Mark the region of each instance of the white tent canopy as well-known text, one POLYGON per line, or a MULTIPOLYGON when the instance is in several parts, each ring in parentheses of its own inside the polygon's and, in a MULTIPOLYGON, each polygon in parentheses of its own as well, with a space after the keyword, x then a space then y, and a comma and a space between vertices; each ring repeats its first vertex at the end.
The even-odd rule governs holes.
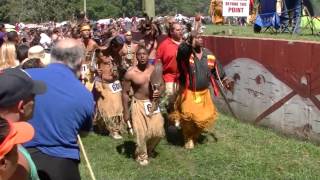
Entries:
POLYGON ((15 26, 10 24, 5 24, 5 29, 15 29, 15 26))

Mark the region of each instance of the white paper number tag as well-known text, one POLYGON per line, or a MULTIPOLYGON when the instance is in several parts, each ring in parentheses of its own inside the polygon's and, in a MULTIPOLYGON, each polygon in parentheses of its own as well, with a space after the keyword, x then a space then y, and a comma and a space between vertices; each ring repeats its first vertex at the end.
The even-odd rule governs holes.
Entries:
MULTIPOLYGON (((149 115, 151 112, 150 113, 152 105, 151 102, 144 102, 144 107, 146 115, 149 115)), ((153 113, 153 114, 160 113, 160 109, 158 106, 157 108, 153 113)))
POLYGON ((109 83, 110 90, 111 88, 112 93, 116 93, 122 91, 122 89, 120 81, 116 81, 110 84, 109 83))
POLYGON ((82 74, 87 74, 89 71, 87 64, 82 64, 81 71, 82 74))

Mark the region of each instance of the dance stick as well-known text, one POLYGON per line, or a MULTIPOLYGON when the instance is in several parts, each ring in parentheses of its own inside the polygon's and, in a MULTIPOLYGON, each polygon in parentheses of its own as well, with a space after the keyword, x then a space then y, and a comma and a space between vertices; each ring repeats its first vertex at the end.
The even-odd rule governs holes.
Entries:
POLYGON ((80 136, 78 134, 77 136, 80 146, 81 150, 83 154, 88 168, 91 176, 92 180, 96 180, 96 179, 93 172, 92 168, 89 161, 85 150, 80 136))

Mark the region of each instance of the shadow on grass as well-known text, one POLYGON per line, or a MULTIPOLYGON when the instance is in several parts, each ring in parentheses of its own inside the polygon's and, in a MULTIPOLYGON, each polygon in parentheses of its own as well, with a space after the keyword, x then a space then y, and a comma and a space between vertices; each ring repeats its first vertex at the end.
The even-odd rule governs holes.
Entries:
POLYGON ((205 132, 199 135, 201 136, 198 137, 198 141, 196 141, 200 144, 204 144, 210 142, 218 142, 218 139, 216 135, 214 134, 216 133, 210 132, 205 132))
POLYGON ((182 130, 177 128, 174 126, 170 125, 165 128, 166 138, 168 143, 176 146, 183 146, 184 144, 184 140, 182 132, 182 130))
POLYGON ((127 157, 125 158, 130 158, 130 159, 134 158, 134 154, 135 152, 136 146, 135 142, 131 141, 124 141, 124 143, 120 145, 119 144, 116 148, 118 153, 121 154, 125 155, 127 157))
MULTIPOLYGON (((118 153, 126 156, 126 158, 131 159, 135 158, 135 152, 136 146, 135 142, 131 141, 126 141, 122 144, 117 146, 116 148, 118 153)), ((154 158, 156 158, 157 157, 159 153, 155 151, 153 151, 148 153, 149 157, 154 158)))
POLYGON ((98 125, 94 125, 92 130, 95 134, 103 136, 109 136, 110 133, 104 128, 99 127, 98 125))
MULTIPOLYGON (((172 125, 169 125, 168 121, 165 121, 165 130, 167 142, 172 145, 179 146, 184 146, 184 139, 181 128, 180 129, 172 125)), ((201 133, 196 143, 203 144, 210 142, 217 142, 218 140, 218 139, 215 134, 215 133, 208 131, 201 133)))

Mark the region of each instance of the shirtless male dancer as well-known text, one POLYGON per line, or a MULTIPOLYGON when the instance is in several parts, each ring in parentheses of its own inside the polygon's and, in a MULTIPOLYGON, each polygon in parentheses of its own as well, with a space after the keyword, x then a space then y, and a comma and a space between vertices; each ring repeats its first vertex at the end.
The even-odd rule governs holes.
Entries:
POLYGON ((89 25, 85 24, 80 27, 80 33, 82 40, 83 46, 84 44, 86 54, 85 57, 85 61, 82 66, 82 80, 85 86, 91 91, 93 86, 94 74, 94 68, 92 62, 92 58, 96 58, 94 56, 95 50, 99 48, 98 44, 90 37, 91 30, 89 25))
POLYGON ((127 69, 132 66, 137 64, 136 59, 136 51, 138 48, 138 44, 133 43, 132 40, 132 33, 129 31, 124 34, 125 36, 125 42, 122 50, 123 52, 123 56, 122 65, 124 69, 127 69))
POLYGON ((155 146, 159 143, 161 139, 164 135, 164 121, 159 109, 158 107, 153 113, 150 112, 151 106, 151 100, 155 98, 159 98, 160 94, 163 90, 164 86, 162 81, 162 85, 157 91, 153 91, 150 84, 150 77, 154 70, 154 66, 148 63, 148 52, 144 47, 140 47, 137 51, 137 58, 138 64, 129 69, 126 73, 124 77, 122 97, 123 101, 124 113, 124 119, 126 122, 130 118, 128 105, 130 88, 132 87, 134 94, 132 98, 131 107, 131 118, 136 139, 137 146, 136 151, 136 160, 140 165, 144 166, 149 164, 148 157, 153 155, 155 146))
POLYGON ((110 136, 115 139, 122 139, 121 133, 124 132, 123 112, 122 99, 122 92, 121 94, 122 89, 120 81, 118 79, 117 73, 114 72, 114 69, 111 56, 107 56, 101 52, 97 54, 98 75, 95 79, 94 85, 92 93, 96 102, 96 108, 97 112, 96 117, 96 122, 99 130, 103 132, 106 130, 108 131, 110 136))

